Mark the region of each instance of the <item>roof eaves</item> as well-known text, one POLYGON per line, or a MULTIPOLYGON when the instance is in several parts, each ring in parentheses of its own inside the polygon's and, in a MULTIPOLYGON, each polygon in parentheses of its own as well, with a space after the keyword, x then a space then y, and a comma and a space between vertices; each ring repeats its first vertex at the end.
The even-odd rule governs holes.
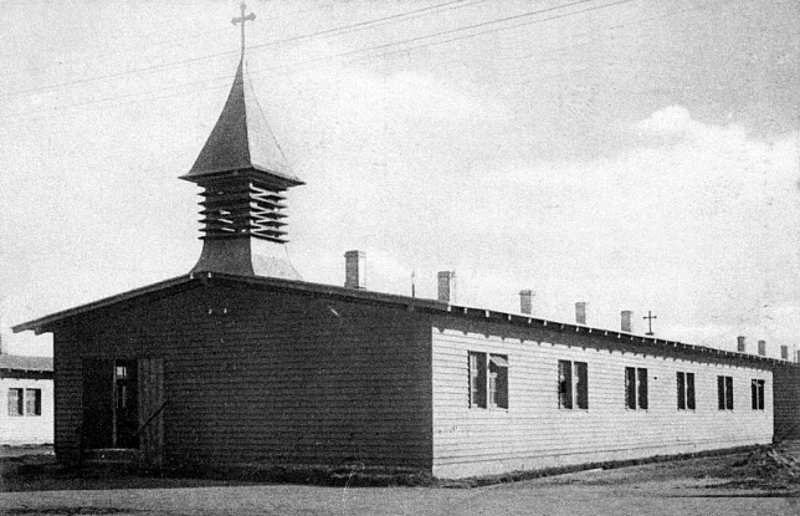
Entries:
POLYGON ((49 325, 74 316, 121 302, 149 293, 186 283, 194 280, 194 276, 190 274, 176 277, 132 290, 82 305, 61 311, 39 318, 13 326, 12 331, 16 333, 28 330, 33 330, 36 335, 46 332, 49 325))

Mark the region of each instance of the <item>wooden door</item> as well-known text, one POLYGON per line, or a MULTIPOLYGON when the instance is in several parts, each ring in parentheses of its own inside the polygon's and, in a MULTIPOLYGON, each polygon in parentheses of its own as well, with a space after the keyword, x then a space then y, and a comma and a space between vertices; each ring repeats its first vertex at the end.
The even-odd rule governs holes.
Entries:
POLYGON ((134 449, 138 447, 139 410, 137 398, 139 389, 137 379, 138 375, 137 360, 115 360, 114 368, 114 448, 121 448, 134 449))
POLYGON ((164 429, 164 411, 166 407, 166 401, 164 397, 163 359, 157 358, 147 358, 138 360, 139 408, 139 448, 142 454, 142 463, 149 467, 160 467, 163 463, 164 429))
POLYGON ((83 421, 81 431, 82 449, 108 448, 113 446, 114 438, 113 398, 114 386, 114 375, 113 360, 105 359, 84 359, 82 364, 83 368, 83 394, 82 398, 83 406, 83 421))

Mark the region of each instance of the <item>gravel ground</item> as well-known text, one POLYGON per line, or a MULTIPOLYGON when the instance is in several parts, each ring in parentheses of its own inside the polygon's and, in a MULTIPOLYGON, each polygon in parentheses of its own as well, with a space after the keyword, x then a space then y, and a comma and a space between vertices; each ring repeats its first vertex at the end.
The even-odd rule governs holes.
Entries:
POLYGON ((699 515, 720 514, 730 515, 741 514, 800 515, 800 485, 783 486, 780 490, 731 488, 729 473, 733 464, 743 461, 741 456, 727 456, 576 473, 554 477, 467 489, 423 488, 351 488, 290 485, 260 485, 191 479, 164 479, 135 477, 89 478, 59 477, 40 472, 24 484, 9 481, 13 475, 8 474, 0 486, 0 514, 17 515, 93 514, 140 515, 238 515, 253 514, 298 515, 369 515, 556 514, 583 515, 608 514, 618 515, 663 514, 699 515))

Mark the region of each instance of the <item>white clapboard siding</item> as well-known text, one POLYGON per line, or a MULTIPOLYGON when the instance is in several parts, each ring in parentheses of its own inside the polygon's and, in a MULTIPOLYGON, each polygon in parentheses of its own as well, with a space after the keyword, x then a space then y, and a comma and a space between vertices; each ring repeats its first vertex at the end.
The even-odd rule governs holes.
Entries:
POLYGON ((444 479, 594 462, 617 460, 727 448, 771 442, 773 432, 772 407, 772 373, 767 369, 744 367, 740 364, 712 362, 696 357, 662 355, 622 348, 618 350, 603 344, 596 346, 561 344, 556 337, 549 341, 506 338, 488 333, 449 328, 446 323, 436 322, 432 331, 433 410, 433 474, 444 479), (506 354, 509 362, 509 409, 469 409, 468 351, 506 354), (557 380, 559 359, 587 362, 589 410, 558 409, 557 380), (648 368, 648 410, 628 410, 625 405, 625 366, 648 368), (676 371, 695 373, 696 410, 677 410, 676 371), (733 376, 734 382, 734 411, 718 411, 717 375, 733 376), (765 379, 765 410, 752 410, 750 385, 753 378, 765 379))

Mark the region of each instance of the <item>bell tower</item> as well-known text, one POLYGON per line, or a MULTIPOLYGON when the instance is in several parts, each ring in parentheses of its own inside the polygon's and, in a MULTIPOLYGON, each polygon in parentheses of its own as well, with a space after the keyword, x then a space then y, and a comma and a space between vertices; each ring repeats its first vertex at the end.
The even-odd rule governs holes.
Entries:
POLYGON ((290 187, 305 184, 293 174, 263 114, 246 71, 244 22, 255 20, 255 14, 245 15, 246 6, 241 4, 241 16, 231 20, 235 24, 241 24, 241 56, 230 93, 215 126, 190 171, 180 178, 194 183, 202 188, 200 206, 203 249, 193 272, 206 271, 245 275, 253 275, 300 279, 299 275, 289 261, 286 250, 285 193, 290 187))

